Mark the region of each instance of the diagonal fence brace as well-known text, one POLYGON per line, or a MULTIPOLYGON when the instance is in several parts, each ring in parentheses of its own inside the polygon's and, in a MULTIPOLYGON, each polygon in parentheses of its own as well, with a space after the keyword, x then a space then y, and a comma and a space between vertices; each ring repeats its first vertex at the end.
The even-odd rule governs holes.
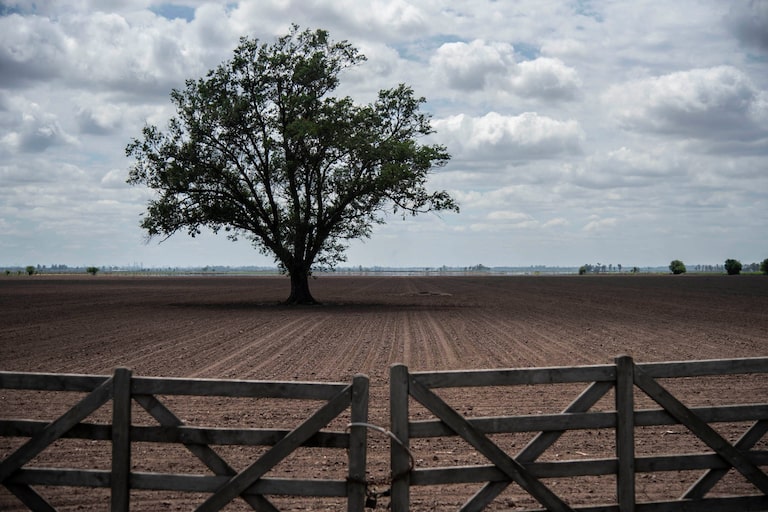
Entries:
POLYGON ((412 396, 444 422, 460 436, 497 466, 502 471, 542 504, 551 512, 572 512, 571 508, 538 479, 507 454, 438 396, 411 376, 409 380, 409 391, 412 396))
POLYGON ((351 402, 352 386, 351 384, 329 401, 266 452, 255 462, 241 472, 234 476, 215 493, 206 500, 196 511, 201 512, 213 512, 221 509, 244 491, 291 453, 305 442, 321 428, 325 426, 347 408, 351 402))

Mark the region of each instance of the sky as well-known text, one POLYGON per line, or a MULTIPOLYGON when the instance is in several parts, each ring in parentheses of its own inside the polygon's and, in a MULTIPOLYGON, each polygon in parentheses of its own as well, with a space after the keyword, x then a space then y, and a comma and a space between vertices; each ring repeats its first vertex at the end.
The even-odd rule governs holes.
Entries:
POLYGON ((166 3, 149 0, 0 0, 0 267, 33 265, 178 267, 212 265, 273 265, 273 259, 258 252, 245 239, 235 243, 210 233, 193 239, 181 232, 161 243, 147 239, 138 224, 153 191, 126 184, 130 164, 124 148, 148 122, 163 128, 174 113, 169 93, 230 58, 242 35, 271 42, 295 23, 304 28, 327 29, 334 40, 347 40, 367 56, 367 62, 344 73, 337 93, 367 104, 379 91, 405 82, 424 98, 436 132, 431 139, 446 146, 453 159, 430 176, 429 188, 449 191, 461 206, 461 213, 431 213, 412 218, 390 217, 366 240, 351 243, 343 266, 578 266, 584 263, 658 267, 678 258, 688 264, 718 264, 731 257, 747 264, 768 258, 766 219, 768 212, 768 0, 636 0, 632 1, 548 0, 321 0, 183 1, 166 3))

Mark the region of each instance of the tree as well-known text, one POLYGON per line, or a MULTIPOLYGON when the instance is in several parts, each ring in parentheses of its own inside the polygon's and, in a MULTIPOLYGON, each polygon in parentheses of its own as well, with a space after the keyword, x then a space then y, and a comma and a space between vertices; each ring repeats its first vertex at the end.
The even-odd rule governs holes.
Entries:
POLYGON ((728 275, 739 275, 742 269, 742 264, 740 261, 733 259, 727 259, 725 262, 724 267, 728 275))
POLYGON ((405 85, 381 91, 373 104, 357 105, 350 97, 332 97, 342 71, 366 60, 348 41, 332 42, 326 30, 302 31, 295 24, 288 34, 267 45, 243 37, 232 58, 199 80, 187 80, 185 90, 172 90, 171 97, 177 112, 164 133, 154 126, 144 126, 142 139, 135 139, 126 147, 126 154, 135 158, 128 183, 148 186, 159 194, 149 202, 141 224, 150 237, 168 237, 183 229, 193 237, 207 227, 215 233, 223 229, 230 239, 247 238, 263 253, 272 255, 282 271, 289 274, 292 288, 287 303, 314 303, 307 281, 313 270, 328 268, 343 260, 349 240, 370 237, 373 225, 383 223, 385 212, 413 215, 430 211, 458 210, 458 206, 446 191, 428 192, 425 182, 433 169, 443 166, 451 158, 444 146, 420 144, 418 138, 432 133, 429 116, 419 109, 425 101, 405 85))
POLYGON ((679 260, 674 260, 670 263, 669 268, 672 273, 676 275, 685 273, 686 272, 686 268, 683 262, 679 260))
POLYGON ((32 265, 29 265, 25 267, 25 269, 26 273, 31 276, 32 275, 34 275, 37 271, 36 267, 32 265))
POLYGON ((99 270, 99 268, 94 266, 90 266, 86 268, 86 272, 94 276, 96 275, 99 270))

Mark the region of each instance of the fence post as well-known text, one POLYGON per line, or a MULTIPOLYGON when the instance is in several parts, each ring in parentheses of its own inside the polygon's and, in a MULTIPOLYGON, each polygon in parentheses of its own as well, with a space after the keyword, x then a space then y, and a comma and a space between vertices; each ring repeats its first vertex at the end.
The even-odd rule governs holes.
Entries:
POLYGON ((618 461, 617 484, 617 495, 620 512, 635 512, 635 464, 634 441, 634 367, 633 358, 625 355, 615 358, 616 370, 616 385, 615 396, 617 416, 616 439, 616 453, 618 461))
POLYGON ((391 512, 408 512, 409 508, 410 464, 410 456, 404 448, 409 446, 408 422, 409 418, 409 379, 408 368, 402 364, 395 364, 390 367, 390 428, 393 435, 401 442, 402 446, 392 439, 390 443, 391 473, 392 482, 391 487, 391 512))
POLYGON ((129 508, 131 460, 131 442, 130 438, 131 416, 131 370, 126 368, 118 368, 114 370, 113 389, 112 445, 111 496, 111 511, 116 512, 128 512, 129 508))
POLYGON ((366 375, 358 374, 353 379, 351 406, 351 421, 349 445, 348 496, 347 508, 348 512, 363 512, 365 504, 367 487, 366 478, 367 452, 367 427, 359 425, 367 423, 368 419, 369 397, 369 380, 366 375))

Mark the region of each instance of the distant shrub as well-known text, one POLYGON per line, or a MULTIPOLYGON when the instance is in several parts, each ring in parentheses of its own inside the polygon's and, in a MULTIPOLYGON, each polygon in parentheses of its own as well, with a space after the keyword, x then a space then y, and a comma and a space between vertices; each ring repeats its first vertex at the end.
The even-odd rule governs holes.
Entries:
POLYGON ((733 259, 727 259, 725 262, 724 267, 728 275, 739 275, 742 269, 742 264, 740 261, 733 259))
POLYGON ((674 260, 670 263, 669 268, 672 273, 676 275, 686 273, 686 268, 684 264, 681 260, 674 260))
POLYGON ((579 268, 578 273, 579 275, 583 275, 587 273, 587 266, 585 265, 583 265, 579 268))
POLYGON ((36 272, 36 267, 31 265, 25 267, 25 270, 28 275, 34 275, 36 272))
POLYGON ((764 260, 763 260, 760 265, 760 271, 764 274, 768 275, 768 258, 764 260))
POLYGON ((90 274, 95 276, 99 270, 99 268, 97 267, 92 266, 86 268, 86 272, 90 274))

